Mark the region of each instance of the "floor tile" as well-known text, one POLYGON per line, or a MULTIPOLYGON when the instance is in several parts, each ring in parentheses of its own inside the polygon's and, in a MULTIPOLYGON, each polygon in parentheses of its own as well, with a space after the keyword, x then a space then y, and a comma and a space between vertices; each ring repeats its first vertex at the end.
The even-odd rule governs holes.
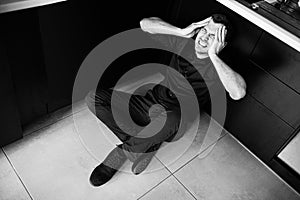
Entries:
POLYGON ((141 200, 153 200, 157 199, 157 200, 161 199, 168 200, 195 200, 195 199, 172 175, 165 180, 146 194, 140 198, 138 199, 141 200))
POLYGON ((210 148, 215 144, 217 140, 224 136, 226 132, 217 122, 210 118, 210 116, 202 112, 198 128, 198 131, 195 132, 196 128, 196 123, 192 124, 190 129, 184 134, 184 136, 177 141, 169 143, 164 143, 163 145, 157 153, 156 156, 172 173, 181 167, 201 152, 210 147, 210 148))
POLYGON ((204 152, 181 169, 174 174, 188 189, 197 199, 214 200, 227 200, 250 199, 273 200, 279 200, 286 199, 293 200, 300 199, 300 196, 296 193, 268 168, 256 158, 235 139, 229 134, 227 134, 217 142, 217 145, 208 153, 204 152))
POLYGON ((107 128, 100 120, 96 118, 94 114, 87 109, 86 109, 72 116, 75 127, 81 141, 84 146, 87 150, 95 159, 99 161, 108 153, 110 149, 114 148, 116 144, 120 144, 122 142, 112 133, 113 132, 107 128), (107 151, 104 150, 107 149, 107 151))
POLYGON ((18 178, 12 167, 7 159, 4 154, 2 150, 0 150, 0 200, 29 200, 31 199, 29 195, 26 191, 20 180, 18 178))
MULTIPOLYGON (((81 141, 86 150, 91 154, 93 158, 99 162, 101 162, 110 151, 112 149, 118 144, 122 143, 112 132, 109 128, 98 119, 88 110, 84 110, 79 113, 73 116, 74 124, 81 141)), ((165 166, 155 158, 143 173, 151 173, 165 168, 165 166)), ((131 168, 123 168, 122 170, 130 174, 131 172, 131 168)))
POLYGON ((60 120, 70 116, 74 113, 80 112, 82 110, 87 109, 87 107, 84 101, 81 101, 77 102, 72 105, 67 106, 60 109, 52 113, 50 113, 35 120, 31 123, 27 125, 23 128, 23 135, 25 136, 34 132, 40 129, 50 125, 60 120))
POLYGON ((283 161, 300 175, 300 156, 299 158, 300 152, 300 133, 298 133, 287 145, 279 154, 278 157, 279 158, 283 161))
MULTIPOLYGON (((135 199, 141 196, 171 174, 157 159, 153 159, 149 166, 149 170, 137 176, 130 172, 131 164, 128 160, 117 174, 113 178, 110 182, 103 186, 98 188, 91 186, 88 179, 91 172, 99 163, 99 160, 103 160, 107 154, 115 145, 108 142, 100 148, 101 153, 97 154, 97 159, 90 153, 76 131, 73 117, 69 117, 31 134, 4 149, 27 188, 34 199, 44 200, 87 199, 91 200, 94 199, 129 199, 135 199)), ((79 119, 84 120, 84 117, 80 118, 81 112, 76 114, 79 119)), ((88 119, 85 123, 89 129, 88 119)), ((75 123, 84 123, 79 120, 75 123)))
POLYGON ((133 200, 137 199, 159 183, 165 179, 172 174, 164 168, 157 169, 157 166, 160 162, 156 159, 153 159, 147 169, 147 172, 144 172, 139 175, 134 175, 131 173, 126 173, 131 169, 131 164, 128 160, 122 168, 121 167, 121 172, 114 177, 109 183, 100 188, 89 189, 84 191, 86 195, 84 195, 85 199, 99 199, 112 200, 120 199, 125 200, 133 200), (156 169, 154 172, 153 169, 156 169))

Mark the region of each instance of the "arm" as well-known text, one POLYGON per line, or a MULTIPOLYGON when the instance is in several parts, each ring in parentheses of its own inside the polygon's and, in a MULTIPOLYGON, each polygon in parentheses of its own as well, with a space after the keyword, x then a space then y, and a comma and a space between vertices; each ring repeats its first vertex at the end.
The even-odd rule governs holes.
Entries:
POLYGON ((172 35, 189 38, 193 37, 195 33, 195 29, 199 28, 206 25, 209 21, 210 21, 211 17, 208 18, 199 22, 193 23, 187 27, 182 29, 174 26, 166 22, 165 22, 159 18, 155 17, 150 17, 152 18, 146 18, 140 21, 140 25, 142 30, 146 32, 148 32, 152 34, 167 34, 172 35))
POLYGON ((229 94, 232 99, 237 100, 238 100, 244 97, 246 93, 246 84, 244 80, 239 74, 234 71, 225 63, 221 60, 217 54, 224 48, 225 44, 224 40, 226 29, 225 31, 225 26, 221 26, 218 30, 215 36, 214 42, 208 52, 208 54, 217 72, 222 83, 226 90, 229 94))
POLYGON ((229 94, 232 99, 237 100, 238 100, 244 97, 246 93, 246 84, 244 80, 239 74, 234 71, 226 64, 215 54, 211 54, 210 57, 213 63, 222 83, 226 90, 229 94))

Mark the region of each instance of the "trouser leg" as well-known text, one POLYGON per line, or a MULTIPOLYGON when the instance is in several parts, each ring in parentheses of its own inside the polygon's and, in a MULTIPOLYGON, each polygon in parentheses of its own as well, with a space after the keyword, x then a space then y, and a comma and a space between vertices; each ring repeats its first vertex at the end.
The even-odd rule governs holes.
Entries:
POLYGON ((162 113, 154 119, 153 119, 152 123, 154 123, 158 122, 162 120, 166 117, 166 121, 162 129, 155 133, 149 133, 150 137, 141 138, 139 137, 131 137, 124 143, 123 148, 124 149, 127 156, 131 161, 134 161, 144 153, 148 152, 157 151, 162 143, 173 137, 177 132, 180 124, 180 112, 177 110, 170 110, 165 113, 162 113))
MULTIPOLYGON (((123 142, 127 141, 131 136, 131 135, 135 135, 137 131, 136 127, 132 127, 128 126, 128 121, 125 114, 127 108, 128 110, 128 105, 125 105, 124 98, 128 98, 129 94, 121 92, 115 92, 116 96, 114 106, 115 112, 119 117, 113 116, 111 105, 112 90, 101 90, 97 92, 92 91, 86 96, 85 100, 88 107, 91 112, 92 112, 123 142), (118 121, 115 121, 117 117, 118 121)), ((140 125, 146 125, 150 120, 149 116, 144 113, 146 112, 137 102, 137 97, 133 97, 129 108, 130 110, 130 114, 135 122, 140 125)))
MULTIPOLYGON (((180 120, 180 110, 174 107, 174 109, 167 109, 167 113, 161 113, 154 118, 152 122, 159 122, 162 118, 166 117, 166 121, 162 129, 155 133, 149 133, 149 137, 145 137, 141 138, 136 135, 143 129, 138 129, 127 124, 126 119, 116 122, 112 113, 111 106, 111 100, 112 90, 102 90, 95 93, 89 93, 86 98, 86 101, 89 108, 99 119, 109 127, 112 131, 123 143, 123 147, 124 151, 129 159, 133 161, 142 153, 146 152, 151 147, 159 147, 162 142, 173 136, 177 131, 179 126, 180 120)), ((148 114, 149 109, 154 103, 159 103, 140 96, 136 96, 132 95, 130 102, 129 108, 131 117, 133 121, 140 125, 145 126, 150 123, 151 120, 148 114)), ((132 94, 121 93, 123 92, 117 92, 116 95, 117 96, 114 108, 121 117, 129 106, 124 105, 124 97, 127 98, 126 95, 130 95, 132 94)), ((153 150, 158 150, 154 148, 153 150)))

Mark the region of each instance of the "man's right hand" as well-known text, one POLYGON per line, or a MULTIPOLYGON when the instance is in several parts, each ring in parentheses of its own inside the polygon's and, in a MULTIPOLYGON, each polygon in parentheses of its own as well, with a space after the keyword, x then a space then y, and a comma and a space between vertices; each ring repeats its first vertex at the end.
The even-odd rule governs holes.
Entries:
POLYGON ((209 17, 201 21, 192 23, 192 24, 187 27, 183 29, 181 29, 182 37, 190 38, 194 36, 197 33, 195 32, 197 28, 203 27, 207 25, 212 18, 213 17, 209 17))

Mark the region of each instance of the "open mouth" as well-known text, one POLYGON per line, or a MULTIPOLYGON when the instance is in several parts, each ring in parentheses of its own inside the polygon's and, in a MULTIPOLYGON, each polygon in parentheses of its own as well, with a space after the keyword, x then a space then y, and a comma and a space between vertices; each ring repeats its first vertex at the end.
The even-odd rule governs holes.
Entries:
POLYGON ((207 43, 203 41, 200 39, 199 38, 198 43, 199 45, 203 47, 207 47, 207 43))

